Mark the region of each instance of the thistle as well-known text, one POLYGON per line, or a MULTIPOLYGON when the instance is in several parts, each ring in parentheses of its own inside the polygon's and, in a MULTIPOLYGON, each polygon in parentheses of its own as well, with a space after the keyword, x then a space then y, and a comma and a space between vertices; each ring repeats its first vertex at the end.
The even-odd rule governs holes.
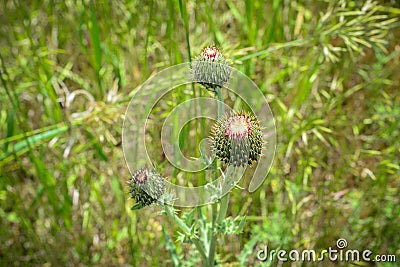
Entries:
POLYGON ((136 172, 128 182, 129 186, 130 192, 131 197, 135 199, 136 203, 132 208, 132 210, 141 208, 149 205, 155 202, 164 194, 165 190, 165 186, 163 178, 155 171, 146 169, 141 169, 136 172))
POLYGON ((212 90, 222 87, 228 80, 230 76, 231 70, 229 62, 220 52, 217 47, 213 46, 205 47, 202 52, 196 59, 192 64, 193 80, 198 83, 202 85, 207 89, 212 90))
POLYGON ((212 146, 216 156, 222 161, 227 164, 231 164, 236 167, 240 166, 251 165, 258 160, 262 150, 263 144, 261 128, 258 121, 255 117, 242 112, 238 114, 234 113, 217 121, 212 130, 212 146))

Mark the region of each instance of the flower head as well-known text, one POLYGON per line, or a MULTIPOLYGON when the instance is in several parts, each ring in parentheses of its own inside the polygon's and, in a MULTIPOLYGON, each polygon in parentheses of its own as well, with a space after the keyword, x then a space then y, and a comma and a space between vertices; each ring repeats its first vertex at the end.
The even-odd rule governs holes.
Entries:
POLYGON ((206 89, 213 89, 222 87, 228 80, 230 76, 231 70, 228 60, 221 53, 216 46, 210 46, 203 49, 203 50, 193 63, 192 65, 193 79, 194 81, 199 83, 206 87, 206 89))
POLYGON ((130 189, 130 193, 131 197, 135 199, 136 203, 131 209, 138 209, 151 204, 155 202, 164 194, 165 190, 165 186, 163 178, 154 170, 141 169, 136 172, 128 182, 130 189))
POLYGON ((220 54, 219 50, 214 46, 210 46, 203 49, 202 54, 203 58, 207 60, 216 60, 220 54))
POLYGON ((231 164, 236 167, 239 166, 252 165, 252 163, 257 162, 258 158, 261 154, 263 144, 261 128, 259 125, 259 121, 254 117, 242 112, 243 113, 234 113, 217 121, 213 128, 212 139, 212 147, 217 157, 226 164, 231 164))

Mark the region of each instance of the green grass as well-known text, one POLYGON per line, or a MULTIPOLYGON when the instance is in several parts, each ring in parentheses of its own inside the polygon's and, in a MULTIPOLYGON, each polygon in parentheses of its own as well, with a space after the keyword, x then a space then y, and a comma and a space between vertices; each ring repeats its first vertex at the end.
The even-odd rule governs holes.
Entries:
MULTIPOLYGON (((189 257, 192 246, 175 242, 176 232, 171 221, 158 214, 159 208, 153 207, 133 212, 129 210, 133 203, 128 197, 126 181, 130 178, 120 145, 124 111, 138 86, 153 74, 171 65, 189 61, 207 45, 216 44, 234 61, 234 66, 253 79, 268 99, 276 120, 278 144, 274 164, 263 186, 253 194, 237 189, 232 192, 227 215, 245 214, 248 218, 243 234, 227 237, 217 244, 217 259, 224 263, 257 265, 256 247, 265 244, 272 248, 297 248, 321 250, 334 245, 338 238, 346 238, 351 249, 368 249, 381 254, 396 254, 400 261, 400 138, 400 90, 399 5, 384 1, 365 9, 372 11, 362 13, 362 1, 183 1, 48 1, 1 1, 0 6, 0 259, 1 265, 121 265, 148 266, 178 262, 177 253, 185 252, 188 267, 199 259, 189 257), (80 88, 93 97, 93 102, 78 94, 69 106, 65 99, 80 88), (93 110, 85 117, 76 115, 92 106, 93 110)), ((170 93, 154 113, 164 118, 175 105, 195 96, 208 96, 208 92, 189 86, 170 93)), ((183 128, 180 145, 185 155, 196 156, 196 148, 208 120, 200 120, 193 124, 194 132, 188 127, 183 128)), ((179 171, 160 161, 160 166, 171 171, 172 179, 185 179, 179 171)), ((156 142, 152 142, 155 159, 162 159, 162 152, 156 142)), ((158 140, 155 133, 150 140, 158 140)))

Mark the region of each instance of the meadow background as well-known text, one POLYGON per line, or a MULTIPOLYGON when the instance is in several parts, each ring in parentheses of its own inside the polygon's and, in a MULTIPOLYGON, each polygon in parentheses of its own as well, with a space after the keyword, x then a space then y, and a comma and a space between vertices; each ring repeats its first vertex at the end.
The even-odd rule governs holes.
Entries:
MULTIPOLYGON (((130 176, 124 161, 121 145, 122 122, 127 105, 138 86, 155 73, 169 66, 188 61, 208 45, 215 44, 231 59, 235 67, 253 79, 265 95, 275 116, 277 132, 277 149, 274 164, 263 186, 253 194, 236 188, 232 193, 228 214, 232 216, 243 214, 249 216, 242 234, 227 237, 218 244, 219 262, 225 266, 257 266, 256 248, 266 243, 271 248, 322 250, 335 245, 337 238, 346 238, 351 249, 370 249, 376 254, 396 254, 400 261, 400 45, 400 4, 396 1, 314 1, 310 0, 234 1, 230 0, 192 1, 41 1, 0 1, 0 264, 4 266, 47 265, 61 266, 94 265, 171 266, 171 245, 189 255, 183 261, 187 266, 195 265, 191 245, 173 242, 170 238, 176 236, 176 228, 153 207, 132 212, 126 182, 130 176)), ((193 90, 183 90, 168 96, 178 102, 193 97, 193 90)), ((181 148, 187 151, 197 146, 195 142, 188 142, 184 135, 181 148)), ((175 105, 166 103, 163 110, 168 113, 175 105)), ((163 159, 162 150, 157 158, 163 159)))

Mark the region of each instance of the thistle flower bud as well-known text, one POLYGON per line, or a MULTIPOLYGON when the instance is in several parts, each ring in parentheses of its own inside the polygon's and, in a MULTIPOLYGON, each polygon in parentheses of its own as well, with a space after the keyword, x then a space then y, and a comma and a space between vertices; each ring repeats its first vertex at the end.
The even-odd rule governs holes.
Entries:
POLYGON ((227 164, 231 164, 236 167, 240 166, 251 165, 259 159, 257 158, 261 155, 263 144, 261 128, 259 125, 259 121, 254 117, 245 113, 240 113, 236 114, 234 113, 217 121, 212 130, 212 146, 216 156, 222 161, 227 164))
POLYGON ((193 63, 192 66, 193 77, 194 81, 199 83, 206 87, 206 89, 214 89, 222 87, 228 80, 230 76, 231 70, 229 62, 220 52, 217 47, 211 46, 203 49, 202 53, 199 55, 193 63))
POLYGON ((149 205, 155 202, 164 194, 165 190, 165 186, 163 178, 155 171, 146 169, 141 169, 136 172, 128 182, 129 186, 130 192, 131 197, 135 199, 136 203, 131 209, 138 209, 149 205))

